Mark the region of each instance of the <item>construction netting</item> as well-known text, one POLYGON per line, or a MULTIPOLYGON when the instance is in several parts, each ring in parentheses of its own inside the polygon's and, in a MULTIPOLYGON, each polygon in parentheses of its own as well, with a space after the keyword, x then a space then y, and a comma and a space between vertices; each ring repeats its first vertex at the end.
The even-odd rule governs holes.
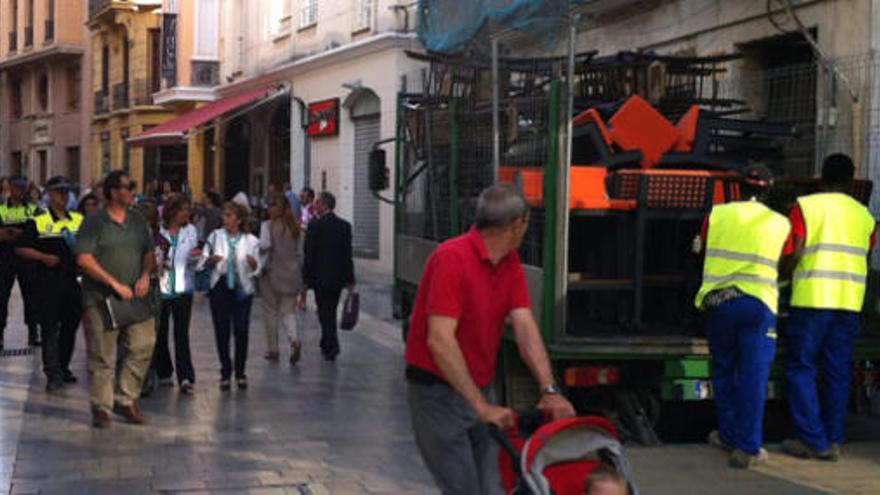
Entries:
POLYGON ((419 18, 419 35, 423 44, 429 51, 441 53, 455 53, 468 48, 485 49, 488 45, 488 36, 493 31, 508 29, 516 31, 527 32, 531 38, 551 45, 558 41, 560 23, 567 23, 567 15, 571 6, 589 3, 589 0, 420 0, 418 8, 419 18))

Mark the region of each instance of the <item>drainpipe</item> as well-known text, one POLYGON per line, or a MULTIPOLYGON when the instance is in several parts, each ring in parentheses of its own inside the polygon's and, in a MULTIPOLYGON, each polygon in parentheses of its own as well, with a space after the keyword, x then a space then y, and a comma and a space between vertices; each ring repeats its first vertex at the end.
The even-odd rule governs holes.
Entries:
POLYGON ((291 94, 291 120, 290 127, 291 131, 290 150, 290 181, 292 190, 297 191, 311 185, 311 159, 310 140, 305 129, 308 127, 307 104, 300 98, 291 94))

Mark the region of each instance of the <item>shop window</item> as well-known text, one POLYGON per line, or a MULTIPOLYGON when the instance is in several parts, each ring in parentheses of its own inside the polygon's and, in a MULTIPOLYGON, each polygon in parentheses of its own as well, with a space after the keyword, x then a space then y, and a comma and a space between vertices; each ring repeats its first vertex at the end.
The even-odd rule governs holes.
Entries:
POLYGON ((318 20, 318 0, 302 0, 299 26, 301 30, 317 24, 318 20))

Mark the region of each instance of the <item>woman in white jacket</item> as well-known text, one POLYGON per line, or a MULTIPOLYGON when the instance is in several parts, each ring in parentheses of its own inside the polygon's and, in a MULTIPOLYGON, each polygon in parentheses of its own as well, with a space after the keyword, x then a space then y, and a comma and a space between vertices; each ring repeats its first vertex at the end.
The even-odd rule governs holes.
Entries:
POLYGON ((181 392, 188 395, 194 392, 195 374, 190 350, 189 333, 195 276, 195 267, 201 256, 202 252, 198 245, 198 233, 196 228, 189 224, 190 214, 189 199, 179 194, 172 194, 166 201, 163 212, 163 226, 160 230, 160 235, 164 238, 162 262, 159 266, 159 286, 162 299, 155 354, 158 377, 161 385, 172 385, 176 365, 177 377, 181 392), (175 358, 172 364, 168 343, 169 329, 169 320, 173 320, 175 358))
POLYGON ((230 390, 230 382, 233 372, 239 389, 247 389, 246 366, 251 309, 256 281, 262 268, 259 253, 259 239, 243 230, 248 215, 243 206, 227 201, 222 210, 223 227, 214 231, 207 239, 200 266, 212 268, 209 297, 216 342, 221 368, 220 390, 230 390), (230 358, 230 337, 233 333, 235 345, 234 368, 230 358))

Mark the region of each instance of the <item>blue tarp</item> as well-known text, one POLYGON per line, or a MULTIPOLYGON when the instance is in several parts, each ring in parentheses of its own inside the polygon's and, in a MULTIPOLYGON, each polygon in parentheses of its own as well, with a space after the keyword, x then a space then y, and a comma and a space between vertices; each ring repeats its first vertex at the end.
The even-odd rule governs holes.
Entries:
POLYGON ((545 42, 560 34, 571 5, 584 3, 589 0, 420 0, 418 8, 419 14, 419 36, 423 44, 429 51, 445 53, 456 53, 469 46, 485 47, 488 42, 486 27, 491 25, 526 32, 545 42))

